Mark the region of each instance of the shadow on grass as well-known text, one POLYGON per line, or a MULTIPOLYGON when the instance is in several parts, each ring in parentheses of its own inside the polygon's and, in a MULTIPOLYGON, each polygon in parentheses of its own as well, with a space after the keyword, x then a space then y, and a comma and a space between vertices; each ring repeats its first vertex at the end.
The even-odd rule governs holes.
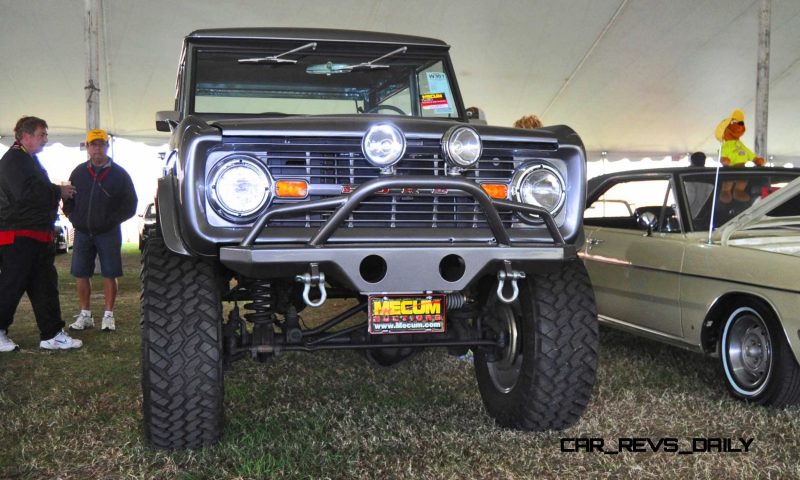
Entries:
MULTIPOLYGON (((353 352, 286 353, 264 364, 244 360, 226 371, 225 432, 219 446, 191 452, 151 451, 144 442, 141 424, 138 251, 134 244, 125 248, 125 265, 116 312, 118 331, 108 334, 93 330, 74 334, 86 343, 79 352, 39 353, 37 333, 27 299, 21 305, 11 332, 23 351, 0 356, 0 478, 516 478, 576 476, 605 477, 675 477, 736 478, 742 476, 798 477, 796 458, 800 412, 797 408, 769 409, 748 405, 727 396, 715 359, 602 328, 599 370, 593 398, 580 422, 564 432, 526 433, 497 428, 483 409, 471 364, 434 349, 391 369, 378 369, 353 352), (662 452, 615 454, 561 451, 561 438, 598 437, 610 444, 627 437, 690 439, 694 437, 755 438, 749 454, 711 453, 683 457, 662 452)), ((69 254, 58 257, 62 306, 66 318, 77 312, 74 281, 68 276, 69 254)), ((101 295, 92 299, 99 306, 101 295)))

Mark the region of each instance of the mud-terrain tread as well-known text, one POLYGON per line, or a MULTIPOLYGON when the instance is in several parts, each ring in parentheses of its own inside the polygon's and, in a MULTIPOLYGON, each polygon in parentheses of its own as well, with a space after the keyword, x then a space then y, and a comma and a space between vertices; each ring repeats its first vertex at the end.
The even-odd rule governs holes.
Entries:
POLYGON ((160 236, 152 235, 146 243, 142 261, 141 281, 142 327, 142 377, 145 435, 151 446, 166 449, 201 448, 216 443, 221 436, 223 421, 223 371, 221 353, 221 303, 213 268, 210 264, 195 258, 177 255, 167 250, 160 236))
POLYGON ((583 264, 577 260, 564 263, 563 269, 552 273, 532 275, 521 286, 521 301, 528 301, 522 304, 522 309, 533 309, 535 329, 524 329, 523 336, 525 344, 524 358, 519 380, 511 392, 504 394, 493 388, 490 378, 480 379, 481 375, 487 375, 486 370, 476 363, 476 372, 486 408, 500 426, 533 431, 559 430, 569 427, 580 418, 590 399, 595 379, 598 355, 599 334, 595 302, 590 280, 583 264), (527 295, 522 295, 522 290, 527 290, 527 295), (535 353, 530 355, 531 345, 535 353))

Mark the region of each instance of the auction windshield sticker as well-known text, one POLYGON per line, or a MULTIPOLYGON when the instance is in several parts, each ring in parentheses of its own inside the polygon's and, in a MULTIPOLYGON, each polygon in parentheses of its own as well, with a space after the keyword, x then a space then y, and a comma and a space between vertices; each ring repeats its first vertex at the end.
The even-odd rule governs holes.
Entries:
POLYGON ((370 334, 426 333, 441 333, 445 331, 445 296, 440 294, 412 296, 370 295, 368 301, 368 329, 370 334))
POLYGON ((737 454, 750 453, 754 438, 745 438, 697 437, 682 439, 674 437, 653 438, 641 437, 618 438, 615 443, 606 441, 602 438, 587 438, 560 438, 560 452, 604 453, 610 456, 627 452, 636 453, 667 453, 681 455, 688 455, 708 453, 732 453, 737 454))
POLYGON ((428 103, 426 107, 425 99, 421 98, 421 105, 423 109, 433 109, 435 114, 442 115, 448 115, 454 113, 453 105, 447 101, 453 98, 449 82, 445 73, 433 71, 428 71, 425 76, 427 83, 427 88, 421 84, 421 92, 425 92, 422 97, 426 94, 441 95, 443 100, 436 103, 428 103))
POLYGON ((420 95, 420 104, 423 109, 440 109, 448 106, 448 101, 444 93, 438 92, 440 93, 426 93, 420 95))

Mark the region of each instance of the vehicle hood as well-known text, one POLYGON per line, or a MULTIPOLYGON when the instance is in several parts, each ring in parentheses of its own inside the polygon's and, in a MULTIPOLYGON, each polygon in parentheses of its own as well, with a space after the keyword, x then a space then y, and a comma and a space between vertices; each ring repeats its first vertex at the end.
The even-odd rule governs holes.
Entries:
MULTIPOLYGON (((755 245, 759 243, 755 239, 781 237, 787 240, 792 237, 796 238, 795 242, 800 242, 800 230, 778 230, 782 227, 790 225, 800 225, 800 211, 794 216, 769 216, 768 213, 792 200, 800 194, 800 176, 784 187, 755 203, 751 207, 744 211, 720 228, 720 241, 724 245, 747 240, 748 244, 755 245), (738 240, 731 240, 735 233, 738 240), (746 235, 742 232, 749 230, 746 235)), ((800 244, 798 246, 793 249, 800 249, 800 244)), ((765 240, 766 244, 772 242, 765 240)))
POLYGON ((295 116, 285 117, 263 118, 207 119, 208 124, 220 129, 223 137, 265 137, 291 135, 357 137, 361 137, 370 126, 380 123, 389 123, 395 125, 403 131, 407 138, 439 138, 450 128, 456 125, 471 125, 483 138, 509 138, 557 144, 553 132, 557 129, 570 127, 558 126, 535 130, 529 130, 471 124, 456 120, 436 119, 426 119, 415 117, 376 115, 359 115, 295 116))

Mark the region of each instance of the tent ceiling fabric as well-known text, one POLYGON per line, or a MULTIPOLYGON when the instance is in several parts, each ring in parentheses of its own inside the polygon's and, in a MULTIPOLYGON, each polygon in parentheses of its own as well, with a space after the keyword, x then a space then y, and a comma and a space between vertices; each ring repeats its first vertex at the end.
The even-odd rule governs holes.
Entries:
MULTIPOLYGON (((523 114, 539 114, 547 124, 567 123, 578 131, 589 150, 686 152, 695 150, 716 151, 715 125, 735 108, 742 108, 750 120, 754 120, 759 0, 455 0, 449 1, 409 0, 401 2, 382 0, 216 0, 132 1, 102 0, 104 20, 101 35, 101 126, 120 137, 163 143, 166 137, 154 130, 154 112, 172 108, 176 67, 183 35, 200 28, 267 26, 351 28, 438 37, 449 43, 465 103, 482 107, 490 124, 509 125, 523 114)), ((85 128, 84 83, 84 0, 1 0, 0 33, 5 64, 0 75, 0 136, 9 136, 17 118, 25 113, 41 116, 50 124, 51 139, 75 144, 85 128)), ((800 1, 772 0, 769 137, 769 153, 776 156, 800 156, 798 125, 800 70, 800 1)), ((752 147, 754 122, 743 140, 752 147)))

